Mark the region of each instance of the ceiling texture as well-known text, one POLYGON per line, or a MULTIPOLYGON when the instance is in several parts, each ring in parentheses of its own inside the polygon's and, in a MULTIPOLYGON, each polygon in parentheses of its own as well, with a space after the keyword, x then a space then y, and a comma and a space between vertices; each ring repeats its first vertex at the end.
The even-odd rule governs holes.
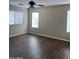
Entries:
MULTIPOLYGON (((70 4, 70 0, 32 0, 35 1, 36 4, 41 4, 47 6, 60 5, 66 4, 70 4)), ((29 8, 29 4, 28 6, 29 1, 32 1, 30 0, 9 0, 9 4, 21 7, 28 8, 29 8)))

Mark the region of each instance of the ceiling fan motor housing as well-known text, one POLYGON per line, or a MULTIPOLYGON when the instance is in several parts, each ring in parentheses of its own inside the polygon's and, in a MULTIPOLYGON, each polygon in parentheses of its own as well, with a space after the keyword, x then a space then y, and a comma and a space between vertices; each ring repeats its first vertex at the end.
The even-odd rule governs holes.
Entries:
POLYGON ((31 6, 36 5, 35 2, 31 1, 29 3, 31 6))

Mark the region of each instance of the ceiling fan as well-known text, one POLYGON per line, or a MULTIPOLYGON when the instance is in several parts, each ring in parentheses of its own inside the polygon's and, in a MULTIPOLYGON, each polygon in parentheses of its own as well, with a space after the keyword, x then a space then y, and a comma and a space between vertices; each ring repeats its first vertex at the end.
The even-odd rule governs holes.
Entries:
POLYGON ((37 4, 32 0, 28 2, 30 3, 27 5, 30 5, 30 8, 34 8, 35 6, 39 6, 44 7, 44 5, 38 4, 37 4))

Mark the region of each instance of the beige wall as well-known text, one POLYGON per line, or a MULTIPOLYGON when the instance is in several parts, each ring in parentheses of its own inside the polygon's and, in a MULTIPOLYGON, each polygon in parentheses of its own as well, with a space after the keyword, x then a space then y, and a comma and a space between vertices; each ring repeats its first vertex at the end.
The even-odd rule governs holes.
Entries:
POLYGON ((38 33, 39 34, 48 35, 48 36, 60 38, 69 40, 70 34, 66 32, 67 22, 67 12, 69 9, 69 5, 64 5, 60 6, 54 6, 42 8, 30 9, 29 10, 29 32, 38 33), (39 28, 37 29, 32 28, 31 24, 32 22, 32 12, 39 12, 39 28))
POLYGON ((20 11, 24 13, 24 24, 16 25, 9 25, 9 34, 10 38, 12 36, 20 35, 21 34, 27 33, 27 29, 28 21, 28 9, 24 8, 17 7, 15 6, 9 5, 9 9, 11 10, 20 11))

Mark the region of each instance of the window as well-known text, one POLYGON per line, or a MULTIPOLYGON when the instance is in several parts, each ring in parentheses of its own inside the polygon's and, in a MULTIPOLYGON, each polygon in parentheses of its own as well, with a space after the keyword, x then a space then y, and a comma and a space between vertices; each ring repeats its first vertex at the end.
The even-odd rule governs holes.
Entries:
POLYGON ((9 23, 10 25, 19 24, 23 24, 23 12, 14 11, 10 11, 9 14, 9 23))
POLYGON ((70 32, 70 11, 68 9, 67 16, 67 32, 70 32))
POLYGON ((38 28, 39 26, 39 13, 37 12, 33 12, 32 15, 32 28, 38 28))
POLYGON ((9 24, 14 24, 14 13, 15 12, 11 11, 9 13, 9 24))

